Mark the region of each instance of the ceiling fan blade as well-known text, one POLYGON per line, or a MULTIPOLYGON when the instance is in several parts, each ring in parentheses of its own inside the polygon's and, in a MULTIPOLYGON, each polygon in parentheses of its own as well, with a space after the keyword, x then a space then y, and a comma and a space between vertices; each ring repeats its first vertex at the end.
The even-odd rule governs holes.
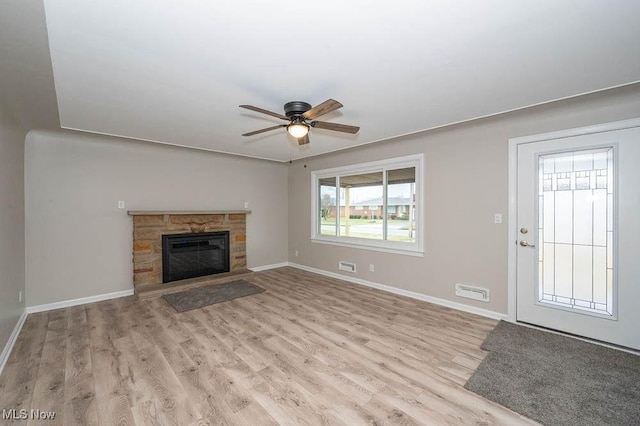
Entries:
POLYGON ((360 128, 356 126, 327 122, 318 121, 314 121, 310 123, 312 127, 329 130, 341 132, 354 134, 358 132, 360 128))
POLYGON ((309 144, 310 142, 310 140, 308 134, 300 138, 297 138, 298 144, 301 145, 309 144))
POLYGON ((283 115, 275 112, 270 111, 257 107, 250 105, 240 105, 241 108, 243 108, 269 115, 283 120, 289 121, 290 119, 283 115))
POLYGON ((322 103, 312 108, 304 113, 303 115, 306 119, 311 120, 315 118, 333 111, 343 107, 341 103, 333 99, 328 99, 322 103))
POLYGON ((279 125, 266 128, 243 134, 241 135, 244 136, 250 136, 273 130, 288 126, 283 124, 284 125, 279 125))

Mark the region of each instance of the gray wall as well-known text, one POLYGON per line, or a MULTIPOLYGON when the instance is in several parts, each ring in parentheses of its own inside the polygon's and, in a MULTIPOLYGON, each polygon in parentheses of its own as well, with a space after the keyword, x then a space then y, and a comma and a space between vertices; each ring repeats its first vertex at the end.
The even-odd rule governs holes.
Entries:
POLYGON ((507 275, 508 139, 516 137, 631 118, 640 117, 640 84, 490 118, 375 144, 312 159, 296 161, 289 170, 289 261, 443 299, 467 304, 501 313, 507 313, 507 275), (414 257, 327 245, 310 242, 310 172, 316 170, 424 152, 425 157, 425 257, 414 257), (487 303, 458 298, 454 293, 454 283, 465 283, 490 288, 492 301, 487 303), (353 261, 359 266, 355 275, 338 271, 338 260, 353 261), (503 214, 504 223, 493 224, 495 212, 503 214), (375 264, 375 272, 369 272, 369 264, 375 264))
POLYGON ((58 127, 58 113, 48 46, 43 0, 3 0, 0 4, 0 353, 4 347, 24 308, 24 302, 18 302, 18 291, 25 291, 24 218, 24 144, 26 131, 35 127, 44 128, 58 127))
POLYGON ((45 128, 50 129, 59 128, 58 110, 48 40, 43 0, 1 0, 0 5, 0 88, 0 113, 14 124, 27 131, 36 128, 45 128))
POLYGON ((25 281, 24 236, 24 175, 23 171, 24 157, 24 131, 0 117, 0 353, 9 339, 14 327, 24 308, 25 281), (23 301, 19 302, 18 295, 21 290, 23 294, 23 301))
POLYGON ((27 305, 31 306, 132 289, 132 219, 126 214, 126 210, 197 210, 242 209, 246 200, 252 213, 247 216, 247 259, 249 268, 287 261, 287 164, 269 162, 149 143, 70 132, 46 132, 32 131, 27 135, 25 156, 26 270, 27 305), (117 208, 117 200, 124 200, 127 205, 124 211, 117 208))

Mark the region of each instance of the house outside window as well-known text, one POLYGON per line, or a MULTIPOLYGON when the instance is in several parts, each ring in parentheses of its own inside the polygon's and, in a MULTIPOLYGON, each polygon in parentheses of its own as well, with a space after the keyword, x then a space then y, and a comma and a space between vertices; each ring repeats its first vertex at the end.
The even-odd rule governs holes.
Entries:
POLYGON ((423 154, 316 171, 312 171, 312 230, 311 234, 313 242, 339 245, 419 256, 423 255, 422 220, 422 196, 423 154))

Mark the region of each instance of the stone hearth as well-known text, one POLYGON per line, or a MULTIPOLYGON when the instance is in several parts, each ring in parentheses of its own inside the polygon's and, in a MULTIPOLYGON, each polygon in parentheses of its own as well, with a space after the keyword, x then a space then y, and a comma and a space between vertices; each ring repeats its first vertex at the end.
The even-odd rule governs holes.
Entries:
POLYGON ((134 270, 133 275, 134 289, 149 285, 162 284, 162 235, 224 231, 230 231, 230 273, 246 270, 246 216, 251 211, 245 210, 239 211, 129 211, 128 213, 133 219, 133 258, 134 270))

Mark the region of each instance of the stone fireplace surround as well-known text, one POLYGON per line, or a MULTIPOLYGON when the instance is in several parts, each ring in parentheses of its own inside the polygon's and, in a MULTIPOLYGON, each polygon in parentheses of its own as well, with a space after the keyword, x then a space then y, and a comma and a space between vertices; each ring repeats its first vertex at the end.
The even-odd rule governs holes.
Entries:
POLYGON ((224 231, 230 231, 230 273, 246 270, 246 217, 250 210, 222 210, 220 211, 128 211, 128 215, 133 218, 133 276, 134 290, 151 285, 162 284, 162 235, 224 231))

